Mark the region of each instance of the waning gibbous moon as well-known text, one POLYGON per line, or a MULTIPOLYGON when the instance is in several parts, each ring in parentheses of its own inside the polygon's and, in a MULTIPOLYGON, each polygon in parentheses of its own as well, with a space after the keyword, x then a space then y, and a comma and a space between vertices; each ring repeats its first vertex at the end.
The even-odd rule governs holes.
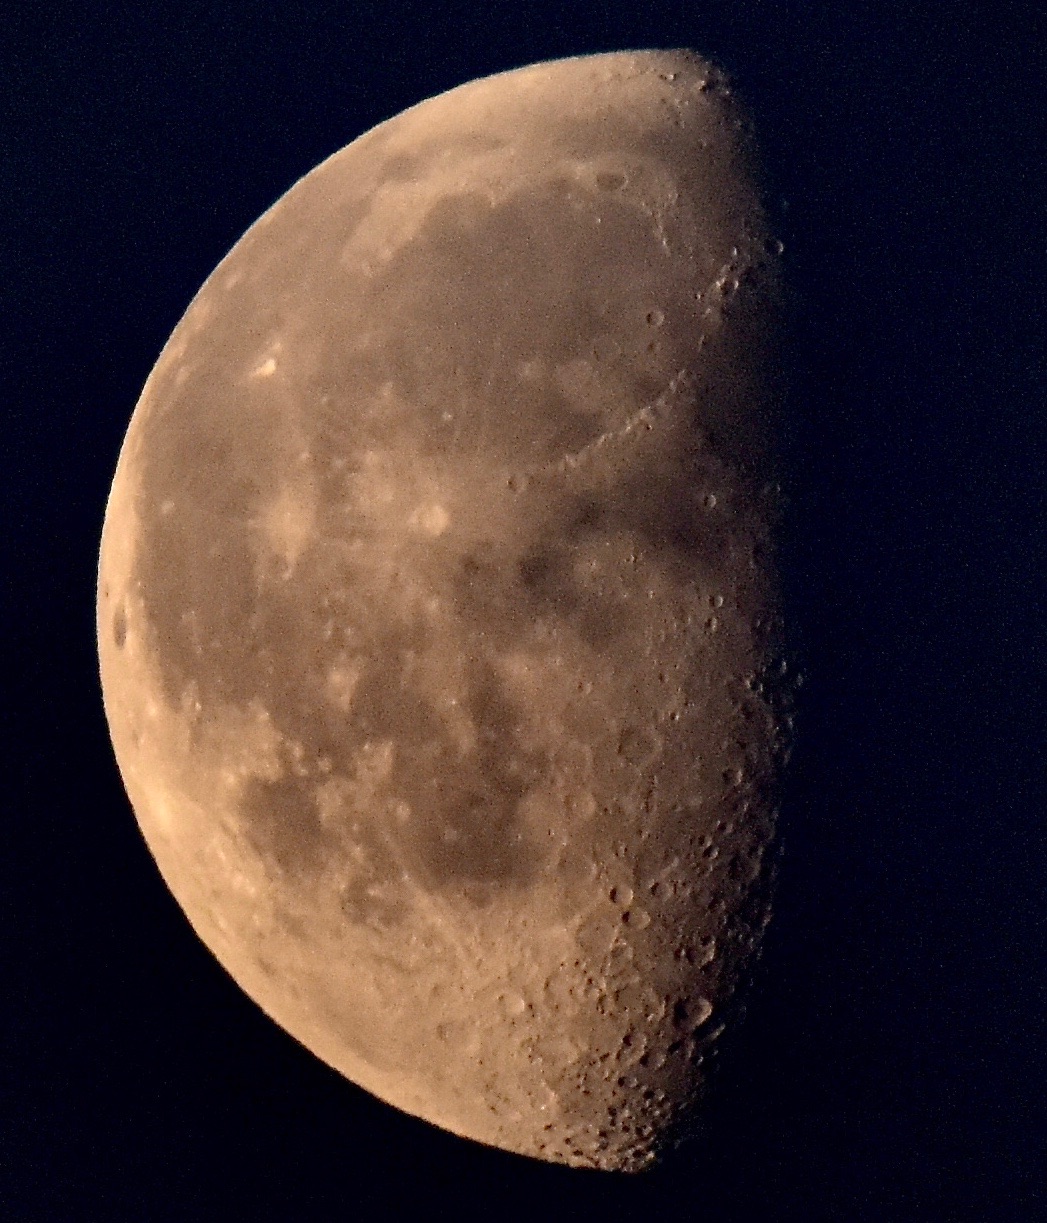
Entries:
POLYGON ((782 627, 775 553, 781 495, 774 446, 780 249, 768 227, 750 129, 721 73, 689 51, 614 53, 545 63, 465 84, 382 123, 309 172, 247 231, 201 288, 158 359, 130 422, 108 501, 99 562, 98 635, 105 708, 124 785, 158 869, 201 939, 250 997, 316 1056, 383 1100, 469 1139, 568 1165, 634 1170, 654 1160, 702 1095, 712 1051, 769 917, 768 860, 788 719, 781 695, 782 627))

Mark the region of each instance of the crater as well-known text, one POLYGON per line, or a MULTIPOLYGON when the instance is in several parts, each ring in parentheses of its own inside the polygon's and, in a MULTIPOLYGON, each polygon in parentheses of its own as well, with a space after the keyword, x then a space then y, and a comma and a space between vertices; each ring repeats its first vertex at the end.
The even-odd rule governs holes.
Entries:
MULTIPOLYGON (((647 364, 614 337, 629 333, 641 288, 622 294, 621 252, 628 250, 630 261, 658 260, 660 247, 641 216, 623 200, 610 197, 602 207, 598 241, 571 204, 573 182, 557 177, 492 203, 484 196, 468 192, 434 201, 410 242, 398 247, 369 288, 371 316, 398 320, 367 359, 367 379, 375 386, 389 381, 415 410, 428 450, 438 437, 449 402, 456 404, 457 437, 484 462, 515 467, 554 461, 595 441, 604 430, 604 414, 622 412, 652 389, 647 364), (519 375, 531 367, 537 353, 546 369, 559 371, 560 380, 519 375), (494 404, 507 408, 492 414, 494 404)), ((334 352, 322 338, 321 368, 339 369, 346 365, 344 347, 334 352)))

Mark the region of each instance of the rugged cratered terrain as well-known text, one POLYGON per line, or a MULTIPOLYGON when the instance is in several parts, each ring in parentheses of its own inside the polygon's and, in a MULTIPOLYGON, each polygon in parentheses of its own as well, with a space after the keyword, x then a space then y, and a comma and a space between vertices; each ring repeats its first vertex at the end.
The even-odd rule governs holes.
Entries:
POLYGON ((105 702, 119 766, 151 852, 198 934, 251 997, 319 1057, 385 1100, 465 1136, 546 1159, 606 1168, 640 1168, 700 1092, 709 1054, 767 917, 766 859, 785 719, 776 691, 782 661, 773 558, 779 496, 771 444, 777 249, 764 218, 747 130, 722 76, 690 53, 657 52, 557 61, 469 84, 386 121, 310 172, 250 229, 205 284, 163 352, 131 421, 112 488, 101 550, 98 625, 105 702))

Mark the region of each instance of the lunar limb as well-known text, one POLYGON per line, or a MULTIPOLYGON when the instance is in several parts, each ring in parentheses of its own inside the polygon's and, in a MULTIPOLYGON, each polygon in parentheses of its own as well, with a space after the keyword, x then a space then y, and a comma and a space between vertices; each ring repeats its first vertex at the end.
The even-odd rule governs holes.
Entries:
POLYGON ((201 289, 152 371, 125 436, 107 509, 99 569, 98 632, 104 700, 117 760, 140 826, 164 879, 206 946, 264 1011, 321 1059, 380 1098, 453 1132, 501 1148, 571 1165, 630 1170, 648 1165, 702 1094, 709 1057, 769 917, 768 862, 788 720, 775 549, 781 497, 774 449, 779 252, 766 218, 749 128, 722 74, 691 52, 657 51, 557 60, 469 83, 383 122, 298 181, 238 242, 201 289))

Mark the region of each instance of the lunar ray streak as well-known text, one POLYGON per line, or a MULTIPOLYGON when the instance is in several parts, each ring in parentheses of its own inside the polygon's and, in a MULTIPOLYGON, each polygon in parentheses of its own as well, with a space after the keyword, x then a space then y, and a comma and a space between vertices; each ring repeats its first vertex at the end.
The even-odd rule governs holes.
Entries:
POLYGON ((387 829, 381 828, 380 835, 401 871, 404 882, 409 883, 414 891, 414 902, 423 912, 429 922, 430 928, 434 929, 445 942, 450 944, 456 956, 456 967, 463 976, 467 967, 476 961, 476 956, 468 957, 464 943, 455 933, 456 924, 454 912, 447 903, 436 897, 428 895, 419 880, 413 876, 402 848, 390 835, 387 829))

